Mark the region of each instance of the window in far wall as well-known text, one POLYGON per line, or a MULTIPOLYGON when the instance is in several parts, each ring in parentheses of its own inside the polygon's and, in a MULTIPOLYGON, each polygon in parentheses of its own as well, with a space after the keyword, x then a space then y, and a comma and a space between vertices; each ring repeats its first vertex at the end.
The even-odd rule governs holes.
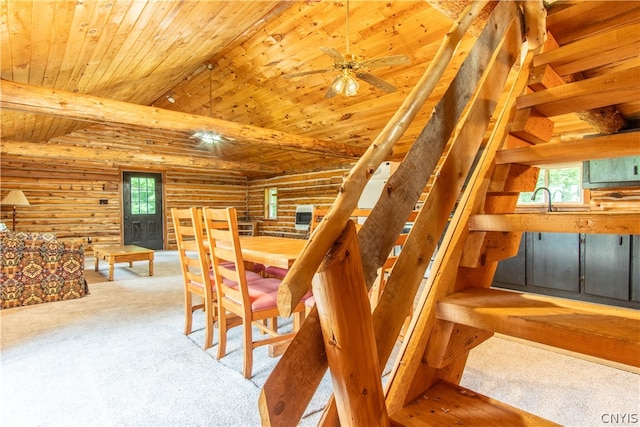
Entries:
POLYGON ((272 187, 265 189, 264 205, 265 209, 264 215, 265 219, 277 219, 277 200, 278 202, 277 187, 272 187))
MULTIPOLYGON (((578 204, 583 202, 582 177, 581 163, 576 165, 568 165, 561 167, 541 167, 536 188, 544 187, 548 188, 551 194, 551 202, 560 204, 565 203, 578 204)), ((517 204, 544 204, 548 203, 548 195, 546 191, 539 191, 536 195, 535 200, 531 201, 532 192, 521 193, 517 204)))

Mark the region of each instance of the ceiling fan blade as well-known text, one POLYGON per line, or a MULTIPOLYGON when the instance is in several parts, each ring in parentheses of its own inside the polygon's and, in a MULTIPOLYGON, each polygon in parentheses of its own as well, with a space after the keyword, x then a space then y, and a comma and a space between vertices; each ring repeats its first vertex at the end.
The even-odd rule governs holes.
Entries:
POLYGON ((384 80, 369 73, 363 72, 358 72, 355 76, 377 88, 382 90, 387 93, 391 93, 396 91, 397 89, 395 86, 389 83, 384 80))
POLYGON ((342 63, 346 62, 346 61, 342 54, 340 53, 336 50, 332 48, 324 47, 320 47, 320 51, 321 50, 326 54, 332 58, 335 62, 342 63))
POLYGON ((287 74, 282 75, 282 77, 287 78, 292 78, 299 77, 307 75, 322 73, 331 71, 335 71, 334 70, 333 66, 332 68, 328 68, 316 70, 312 70, 295 73, 287 74))
POLYGON ((404 55, 394 55, 396 56, 391 56, 371 59, 363 61, 362 64, 363 67, 371 68, 378 67, 386 66, 405 65, 411 63, 410 59, 404 55))

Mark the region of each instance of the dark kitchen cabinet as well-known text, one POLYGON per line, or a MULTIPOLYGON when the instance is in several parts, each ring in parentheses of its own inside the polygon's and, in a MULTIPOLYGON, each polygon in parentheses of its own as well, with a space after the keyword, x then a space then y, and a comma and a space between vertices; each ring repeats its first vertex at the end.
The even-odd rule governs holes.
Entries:
POLYGON ((494 277, 493 286, 522 291, 547 294, 633 308, 640 308, 640 236, 618 235, 526 232, 523 236, 517 255, 499 262, 494 277))
POLYGON ((535 286, 574 292, 579 292, 580 282, 579 259, 579 234, 557 233, 542 233, 536 232, 531 234, 531 248, 530 255, 532 268, 530 283, 535 286))
POLYGON ((640 302, 640 236, 636 235, 632 235, 631 254, 631 300, 634 301, 640 302))
POLYGON ((631 235, 611 235, 585 234, 584 257, 584 291, 588 294, 618 299, 627 301, 629 297, 631 239, 631 235))

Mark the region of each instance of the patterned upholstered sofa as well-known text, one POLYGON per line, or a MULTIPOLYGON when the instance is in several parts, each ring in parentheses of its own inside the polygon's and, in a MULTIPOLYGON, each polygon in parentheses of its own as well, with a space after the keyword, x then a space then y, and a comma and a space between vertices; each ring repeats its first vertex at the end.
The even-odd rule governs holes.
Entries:
POLYGON ((84 247, 82 242, 63 241, 56 239, 55 234, 49 233, 1 232, 0 237, 0 308, 4 309, 14 307, 63 300, 79 298, 88 294, 88 287, 84 275, 84 247))

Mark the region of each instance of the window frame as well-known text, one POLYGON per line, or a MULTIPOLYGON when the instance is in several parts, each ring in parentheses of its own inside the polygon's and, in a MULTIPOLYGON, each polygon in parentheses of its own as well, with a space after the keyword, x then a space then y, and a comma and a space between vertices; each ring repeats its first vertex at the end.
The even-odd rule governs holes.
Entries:
MULTIPOLYGON (((553 199, 554 191, 552 194, 552 202, 553 206, 581 206, 587 203, 587 196, 584 189, 582 180, 583 162, 572 162, 570 163, 565 163, 541 165, 539 167, 541 174, 544 170, 544 178, 542 183, 537 182, 535 188, 539 188, 541 186, 549 188, 549 183, 550 171, 560 169, 578 168, 577 184, 578 188, 579 200, 575 201, 557 201, 553 199)), ((529 200, 535 189, 529 192, 521 192, 517 204, 517 208, 534 208, 545 207, 549 204, 547 191, 541 191, 533 202, 529 200), (540 198, 540 193, 543 196, 540 198)), ((540 175, 537 180, 540 181, 540 175)))
POLYGON ((264 191, 264 220, 277 220, 278 206, 278 191, 277 187, 267 187, 264 191))

